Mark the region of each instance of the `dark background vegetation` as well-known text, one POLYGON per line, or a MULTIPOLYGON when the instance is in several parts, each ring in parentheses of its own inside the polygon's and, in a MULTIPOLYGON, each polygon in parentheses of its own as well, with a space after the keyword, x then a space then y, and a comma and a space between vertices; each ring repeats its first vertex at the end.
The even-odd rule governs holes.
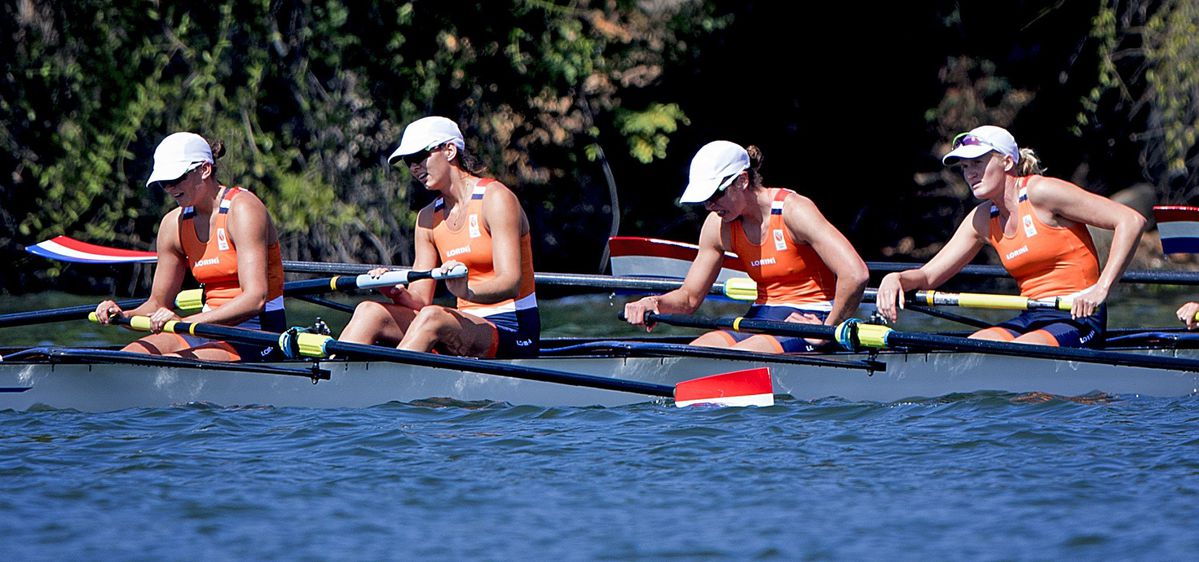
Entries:
POLYGON ((703 209, 677 205, 690 157, 701 144, 720 138, 763 148, 767 183, 796 189, 812 197, 867 259, 925 260, 943 242, 972 203, 964 184, 938 162, 953 134, 983 123, 1009 127, 1022 145, 1037 149, 1053 174, 1107 195, 1141 182, 1150 185, 1158 202, 1188 202, 1195 194, 1196 129, 1199 122, 1199 49, 1193 32, 1199 13, 1194 1, 923 2, 851 7, 840 3, 643 1, 333 2, 211 2, 202 8, 155 2, 120 3, 4 0, 0 31, 0 171, 0 284, 11 292, 48 288, 129 293, 146 290, 150 268, 70 266, 26 256, 22 246, 61 234, 124 247, 150 249, 160 217, 174 203, 144 186, 155 144, 172 131, 188 130, 227 142, 219 178, 254 189, 266 202, 282 232, 286 259, 410 263, 413 217, 429 196, 385 162, 406 123, 432 113, 456 119, 495 176, 516 189, 533 223, 539 271, 600 271, 616 198, 620 234, 695 240, 703 209))

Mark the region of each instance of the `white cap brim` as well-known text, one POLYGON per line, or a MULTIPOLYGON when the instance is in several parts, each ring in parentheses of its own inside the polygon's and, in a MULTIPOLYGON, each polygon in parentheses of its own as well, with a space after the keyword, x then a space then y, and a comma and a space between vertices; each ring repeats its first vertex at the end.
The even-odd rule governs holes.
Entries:
POLYGON ((147 187, 151 187, 156 183, 162 181, 172 181, 178 179, 188 172, 204 163, 202 162, 180 162, 176 162, 156 163, 151 175, 146 184, 147 187))
POLYGON ((715 179, 706 179, 706 180, 690 182, 680 198, 680 202, 685 203, 700 203, 704 202, 708 199, 716 192, 719 187, 719 180, 715 179))
POLYGON ((964 145, 960 146, 944 156, 942 160, 944 165, 951 165, 960 159, 971 159, 979 157, 993 151, 998 151, 997 149, 988 145, 980 144, 973 144, 971 145, 964 145))

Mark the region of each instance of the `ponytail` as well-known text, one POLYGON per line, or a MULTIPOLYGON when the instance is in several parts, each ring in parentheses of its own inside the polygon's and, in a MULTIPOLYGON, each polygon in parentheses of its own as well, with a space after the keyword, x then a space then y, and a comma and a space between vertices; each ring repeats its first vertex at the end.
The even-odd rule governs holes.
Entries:
POLYGON ((1045 170, 1043 165, 1040 160, 1039 156, 1031 149, 1027 148, 1023 148, 1019 150, 1020 159, 1016 166, 1016 175, 1021 177, 1026 176, 1043 174, 1045 170))
POLYGON ((759 170, 764 160, 764 156, 760 148, 755 145, 750 145, 745 148, 750 160, 750 166, 748 170, 750 185, 755 188, 759 188, 763 186, 763 180, 760 174, 759 170))

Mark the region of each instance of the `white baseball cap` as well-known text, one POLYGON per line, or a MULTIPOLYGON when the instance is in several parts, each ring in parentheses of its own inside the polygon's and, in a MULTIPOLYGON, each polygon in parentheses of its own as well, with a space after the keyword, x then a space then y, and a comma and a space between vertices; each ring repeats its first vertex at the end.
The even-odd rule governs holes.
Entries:
POLYGON ((696 153, 691 162, 689 176, 689 182, 679 201, 686 203, 703 203, 717 192, 727 188, 739 173, 750 167, 750 159, 746 150, 738 144, 728 141, 718 140, 707 144, 696 153))
POLYGON ((431 116, 416 120, 407 126, 403 133, 400 145, 391 155, 388 160, 389 164, 393 164, 405 156, 417 153, 450 142, 460 149, 464 149, 464 138, 457 124, 448 118, 436 116, 431 116))
POLYGON ((997 126, 985 125, 973 129, 956 137, 953 142, 953 149, 943 157, 943 165, 953 165, 960 159, 973 159, 993 151, 1012 157, 1013 162, 1019 163, 1020 157, 1019 149, 1013 136, 1005 129, 997 126))
POLYGON ((160 181, 170 181, 178 179, 188 172, 204 163, 213 163, 214 161, 210 145, 206 140, 197 134, 186 132, 177 132, 165 138, 157 147, 154 154, 154 164, 152 173, 146 183, 147 188, 160 181))

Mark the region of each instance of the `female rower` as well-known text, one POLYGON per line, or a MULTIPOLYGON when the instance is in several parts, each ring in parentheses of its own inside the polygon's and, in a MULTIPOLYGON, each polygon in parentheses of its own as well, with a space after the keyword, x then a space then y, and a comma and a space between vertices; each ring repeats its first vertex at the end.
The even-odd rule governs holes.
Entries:
MULTIPOLYGON (((829 223, 811 200, 787 189, 764 187, 759 169, 764 157, 756 146, 743 147, 728 141, 714 141, 701 148, 692 159, 688 185, 680 200, 685 203, 702 203, 709 213, 700 233, 698 254, 680 288, 660 296, 650 296, 625 305, 625 317, 630 324, 645 325, 645 313, 692 313, 700 306, 720 272, 726 250, 736 253, 747 273, 757 284, 759 297, 746 316, 752 318, 835 325, 856 311, 868 279, 867 267, 847 239, 829 223)), ((692 345, 732 348, 769 353, 812 351, 824 343, 819 340, 713 331, 692 340, 692 345)))
POLYGON ((185 318, 187 322, 220 324, 277 332, 286 329, 283 301, 283 266, 277 232, 263 202, 244 188, 223 186, 217 181, 215 159, 224 155, 224 145, 219 141, 211 143, 193 133, 182 132, 169 135, 155 150, 153 172, 145 185, 162 188, 181 205, 162 218, 157 237, 157 262, 151 294, 145 303, 130 311, 123 311, 110 299, 99 304, 95 313, 101 323, 108 323, 111 316, 149 316, 153 333, 126 346, 125 351, 223 361, 256 361, 274 357, 274 348, 203 339, 198 337, 160 332, 168 321, 180 319, 171 308, 189 268, 194 278, 203 285, 205 303, 202 312, 185 318))
POLYGON ((878 311, 893 322, 904 305, 904 291, 937 288, 970 261, 987 243, 995 248, 1005 268, 1016 279, 1022 296, 1032 299, 1072 297, 1071 310, 1032 309, 1006 322, 976 332, 972 338, 1073 347, 1100 345, 1106 326, 1106 299, 1130 261, 1147 221, 1131 208, 1086 191, 1070 182, 1041 175, 1041 163, 1033 151, 1019 148, 1010 132, 995 126, 982 126, 958 136, 942 163, 960 168, 975 197, 985 200, 971 211, 947 244, 928 263, 918 269, 888 274, 881 282, 877 302, 878 311), (1114 231, 1107 263, 1100 272, 1098 256, 1087 225, 1114 231))
MULTIPOLYGON (((442 352, 454 355, 481 357, 529 357, 539 353, 540 321, 535 292, 529 221, 514 193, 501 183, 483 176, 483 168, 465 148, 464 138, 456 124, 447 118, 434 116, 416 120, 405 129, 400 144, 388 160, 393 164, 402 160, 416 179, 439 196, 419 212, 415 232, 415 258, 412 269, 425 270, 440 267, 445 271, 461 264, 468 268, 468 278, 446 279, 446 287, 457 299, 457 309, 433 305, 435 280, 423 280, 382 292, 394 302, 388 304, 372 301, 360 303, 339 339, 348 342, 370 344, 383 342, 405 350, 442 352)), ((384 267, 370 272, 377 277, 388 271, 384 267)))

